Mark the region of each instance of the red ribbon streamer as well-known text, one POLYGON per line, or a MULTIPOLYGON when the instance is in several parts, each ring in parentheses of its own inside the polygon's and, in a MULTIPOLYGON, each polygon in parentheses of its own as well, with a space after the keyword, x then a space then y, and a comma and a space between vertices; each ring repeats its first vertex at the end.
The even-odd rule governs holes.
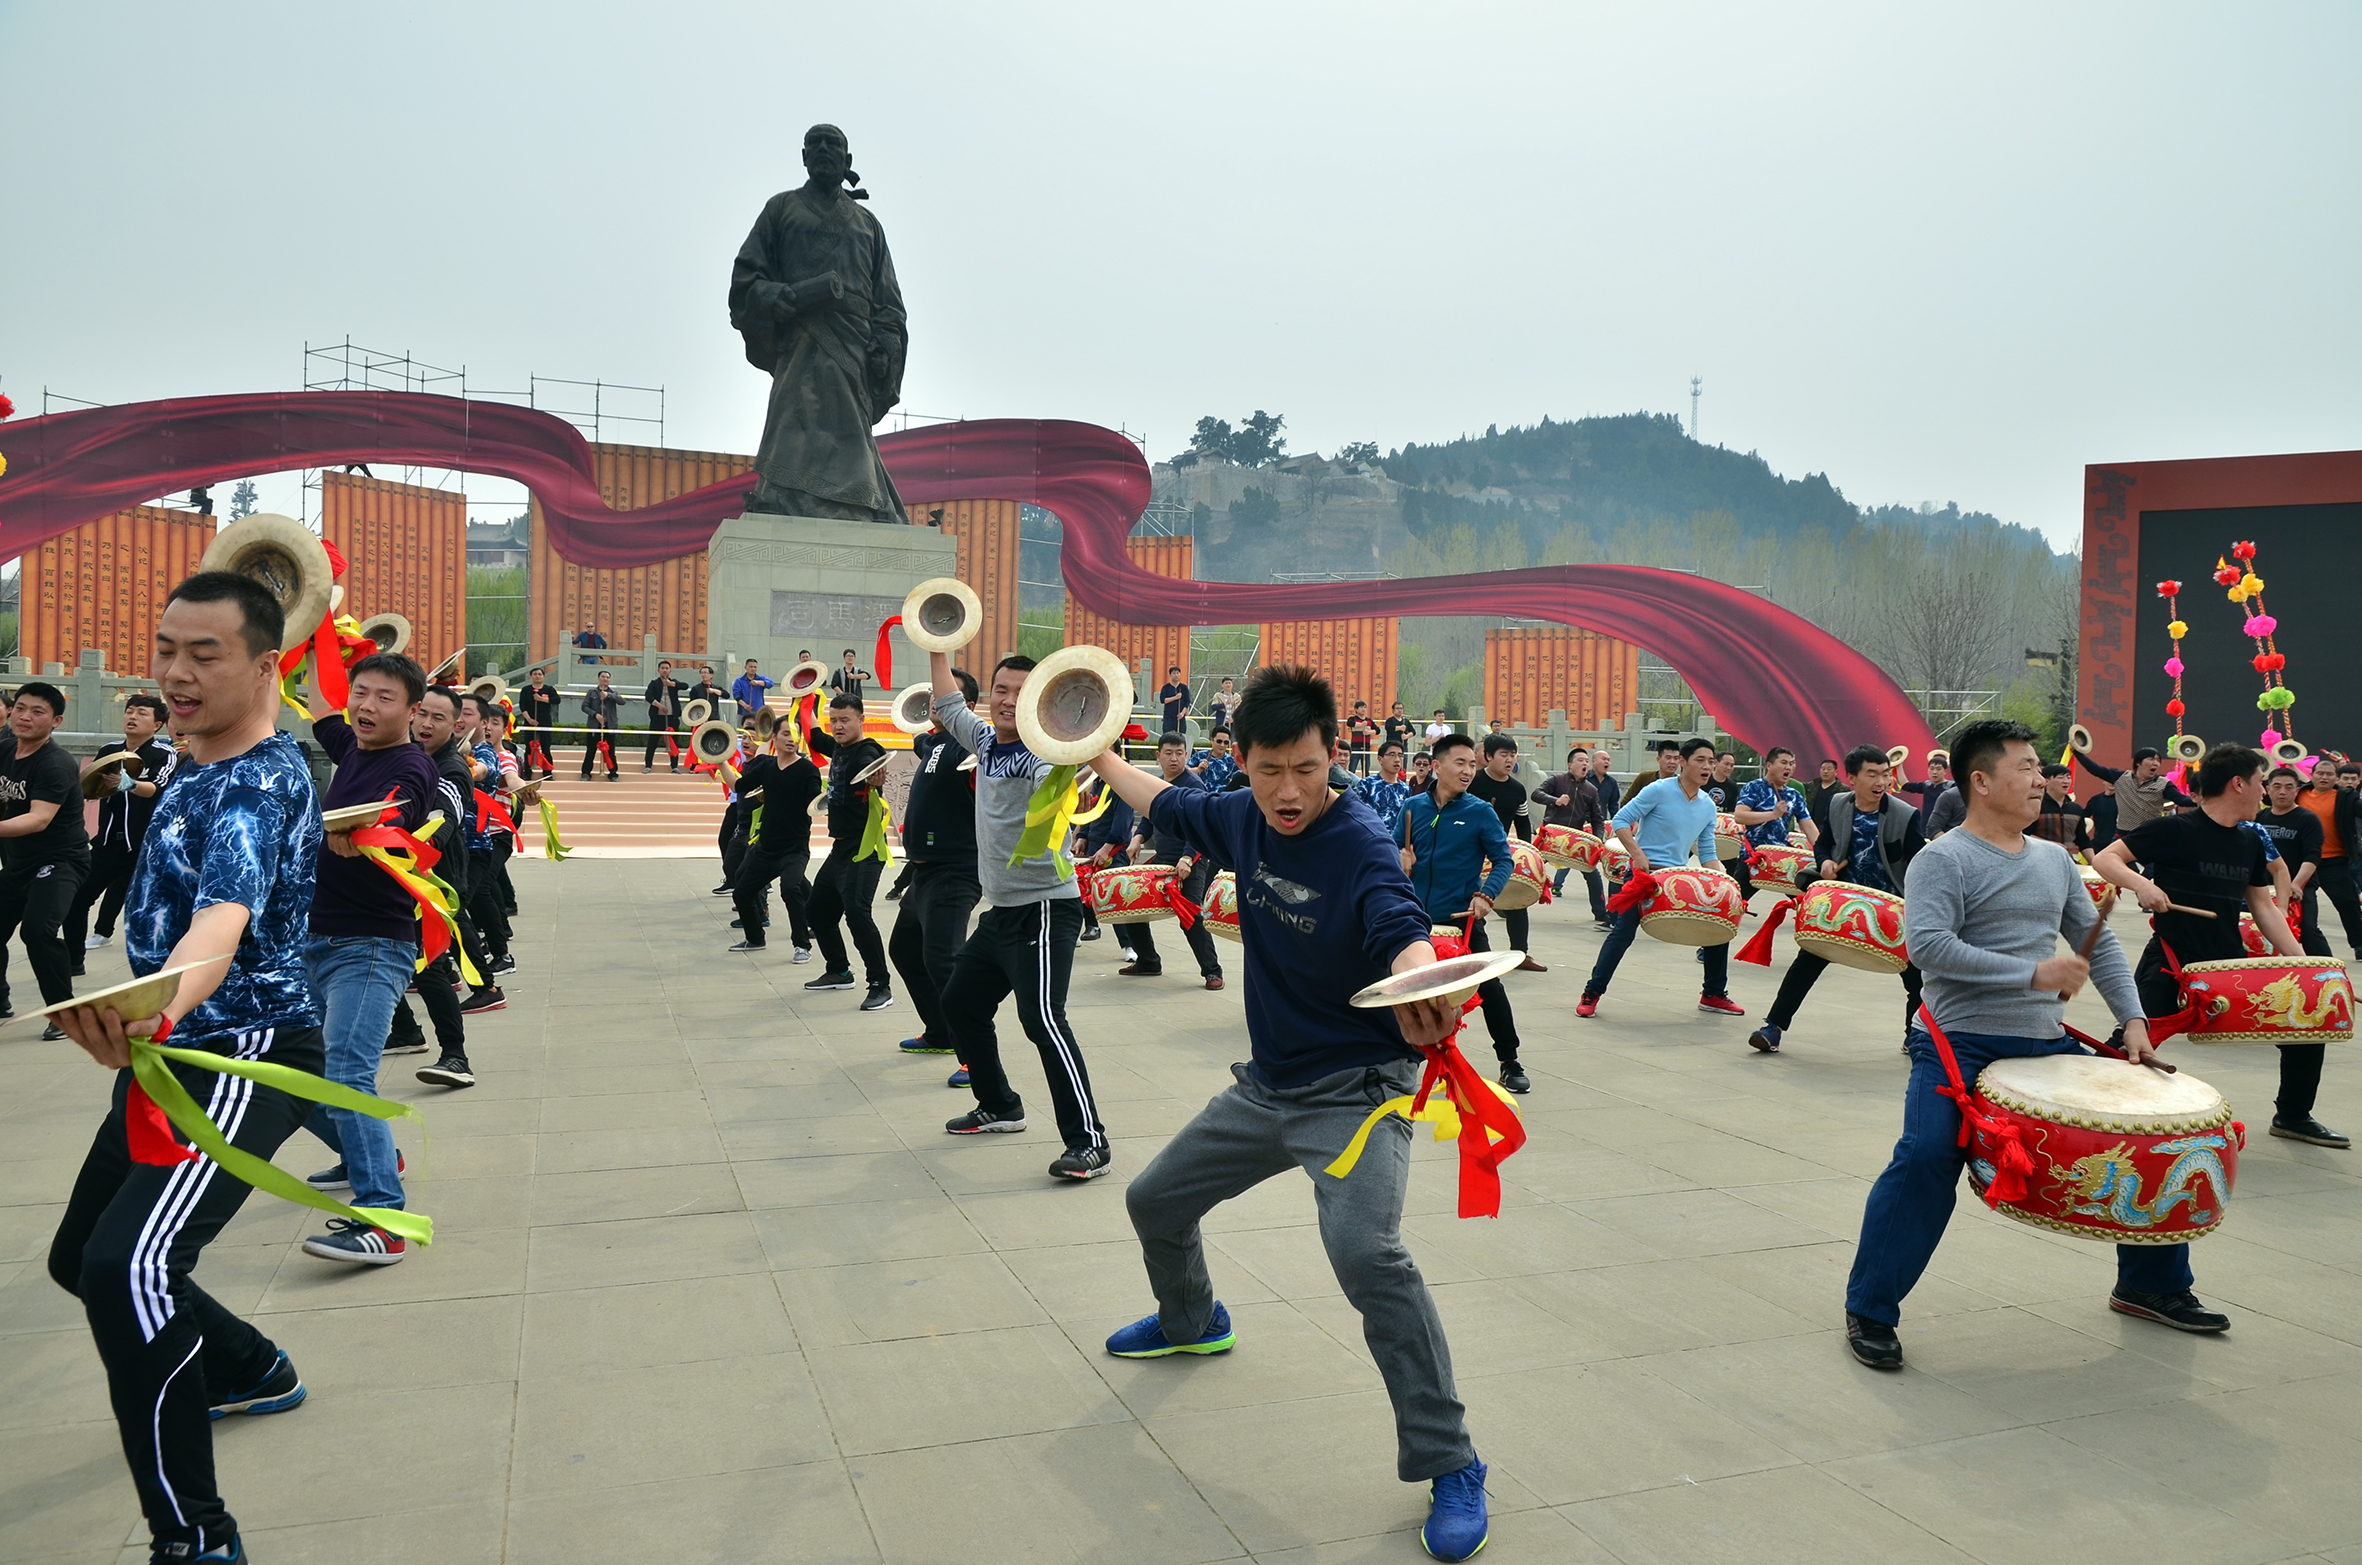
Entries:
POLYGON ((1772 906, 1759 930, 1739 951, 1736 957, 1738 961, 1769 967, 1775 932, 1797 903, 1797 898, 1782 898, 1772 906))
POLYGON ((1183 930, 1187 931, 1194 927, 1202 912, 1201 907, 1187 898, 1183 891, 1180 879, 1177 875, 1166 879, 1162 883, 1162 897, 1174 912, 1183 930))
POLYGON ((886 619, 880 626, 877 633, 872 672, 884 688, 891 692, 893 688, 892 655, 889 634, 891 629, 904 623, 902 616, 898 614, 886 619))
POLYGON ((1937 1092, 1955 1102, 1962 1117, 1956 1144, 1967 1148, 1973 1130, 1982 1132, 1999 1144, 1994 1176, 1982 1196, 1991 1208, 2022 1199, 2034 1167, 2017 1124, 1983 1112, 1984 1100, 1965 1085, 1950 1042, 1934 1020, 1931 1010, 1923 1004, 1918 1013, 1937 1049, 1950 1082, 1938 1086, 1937 1092))
POLYGON ((1634 872, 1620 889, 1608 898, 1606 906, 1611 913, 1621 914, 1641 906, 1657 890, 1658 880, 1652 871, 1641 870, 1634 872))
POLYGON ((1423 1048, 1427 1063, 1413 1105, 1413 1115, 1425 1107, 1431 1093, 1440 1086, 1461 1115, 1458 1209, 1459 1217, 1498 1217, 1501 1201, 1500 1164, 1525 1144, 1526 1132, 1516 1113, 1479 1077, 1451 1038, 1423 1048))
MULTIPOLYGON (((126 1104, 127 1143, 130 1157, 134 1162, 165 1167, 196 1160, 200 1155, 195 1149, 178 1141, 163 1112, 135 1078, 128 1085, 126 1104)), ((168 1037, 173 1027, 168 1017, 159 1017, 159 1025, 148 1041, 161 1045, 168 1037)))

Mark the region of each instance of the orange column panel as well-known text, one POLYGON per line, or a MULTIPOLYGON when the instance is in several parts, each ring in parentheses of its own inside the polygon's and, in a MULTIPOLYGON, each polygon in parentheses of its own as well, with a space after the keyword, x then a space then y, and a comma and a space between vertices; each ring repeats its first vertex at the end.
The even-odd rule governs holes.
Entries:
POLYGON ((1617 728, 1637 691, 1639 652, 1637 645, 1572 627, 1487 630, 1484 661, 1486 717, 1531 727, 1545 726, 1550 710, 1563 710, 1571 728, 1596 730, 1617 728))
POLYGON ((1356 700, 1368 702, 1371 716, 1383 719, 1394 700, 1399 653, 1399 620, 1390 616, 1365 616, 1345 619, 1264 623, 1259 630, 1258 667, 1298 665, 1311 667, 1329 679, 1339 702, 1341 720, 1356 700))
MULTIPOLYGON (((1066 601, 1064 634, 1067 645, 1090 644, 1106 648, 1134 668, 1142 658, 1151 661, 1152 685, 1161 683, 1169 666, 1180 665, 1185 680, 1190 666, 1190 634, 1187 626, 1132 625, 1110 620, 1083 608, 1070 596, 1066 601)), ((1133 565, 1177 580, 1194 580, 1194 539, 1186 537, 1128 537, 1125 547, 1133 565)))
POLYGON ((215 517, 162 506, 137 506, 96 519, 44 543, 21 560, 19 648, 37 670, 51 660, 73 669, 83 648, 104 651, 111 671, 143 676, 149 673, 156 620, 171 589, 194 571, 215 530, 215 517))
POLYGON ((322 533, 346 560, 344 612, 359 621, 381 612, 399 613, 410 621, 413 635, 406 652, 430 670, 466 645, 465 534, 467 505, 463 493, 329 471, 322 475, 322 533))
MULTIPOLYGON (((708 558, 704 548, 647 566, 622 569, 583 567, 567 562, 549 546, 540 503, 531 501, 528 634, 530 660, 552 657, 589 620, 618 651, 637 651, 651 633, 662 651, 701 653, 707 645, 708 558)), ((590 446, 601 496, 614 511, 638 509, 747 472, 753 458, 734 454, 596 443, 590 446)))

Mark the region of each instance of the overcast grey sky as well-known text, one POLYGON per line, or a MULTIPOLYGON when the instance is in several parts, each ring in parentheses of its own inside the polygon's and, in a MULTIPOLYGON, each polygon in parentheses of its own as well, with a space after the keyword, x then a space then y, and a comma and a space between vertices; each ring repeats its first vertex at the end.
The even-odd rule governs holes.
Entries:
POLYGON ((921 414, 1066 416, 1129 429, 1169 456, 1200 413, 1283 412, 1295 450, 1444 439, 1493 424, 1687 406, 1689 376, 1705 377, 1702 434, 1797 474, 1822 469, 1860 503, 1954 501, 2072 538, 2084 462, 2350 447, 2362 440, 2362 8, 2351 5, 1854 7, 568 5, 65 5, 3 0, 0 81, 10 145, 0 211, 0 387, 33 412, 42 387, 106 402, 299 385, 303 342, 343 338, 468 368, 474 385, 519 386, 529 373, 667 385, 671 445, 751 451, 766 390, 725 321, 727 265, 763 200, 800 180, 800 132, 817 119, 844 126, 896 255, 913 334, 905 406, 921 414))

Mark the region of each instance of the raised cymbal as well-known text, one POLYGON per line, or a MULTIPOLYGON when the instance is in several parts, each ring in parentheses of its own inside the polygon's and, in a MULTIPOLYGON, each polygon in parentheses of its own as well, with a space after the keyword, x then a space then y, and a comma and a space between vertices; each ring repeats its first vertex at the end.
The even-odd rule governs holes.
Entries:
POLYGON ((1443 998, 1454 1004, 1462 1003, 1482 983, 1516 970, 1524 960, 1523 953, 1512 950, 1495 953, 1477 953, 1441 961, 1384 979, 1357 992, 1348 1003, 1357 1008, 1383 1008, 1431 998, 1443 998))
POLYGON ((392 801, 381 800, 324 811, 322 817, 323 829, 329 832, 346 832, 377 824, 382 818, 392 801))

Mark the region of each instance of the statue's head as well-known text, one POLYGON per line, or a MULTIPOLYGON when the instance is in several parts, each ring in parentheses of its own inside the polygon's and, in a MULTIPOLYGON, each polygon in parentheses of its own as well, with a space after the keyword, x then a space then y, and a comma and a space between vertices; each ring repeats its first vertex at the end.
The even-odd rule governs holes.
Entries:
POLYGON ((818 124, 807 130, 801 155, 807 171, 817 181, 832 188, 859 179, 852 169, 848 140, 839 128, 829 124, 818 124))

